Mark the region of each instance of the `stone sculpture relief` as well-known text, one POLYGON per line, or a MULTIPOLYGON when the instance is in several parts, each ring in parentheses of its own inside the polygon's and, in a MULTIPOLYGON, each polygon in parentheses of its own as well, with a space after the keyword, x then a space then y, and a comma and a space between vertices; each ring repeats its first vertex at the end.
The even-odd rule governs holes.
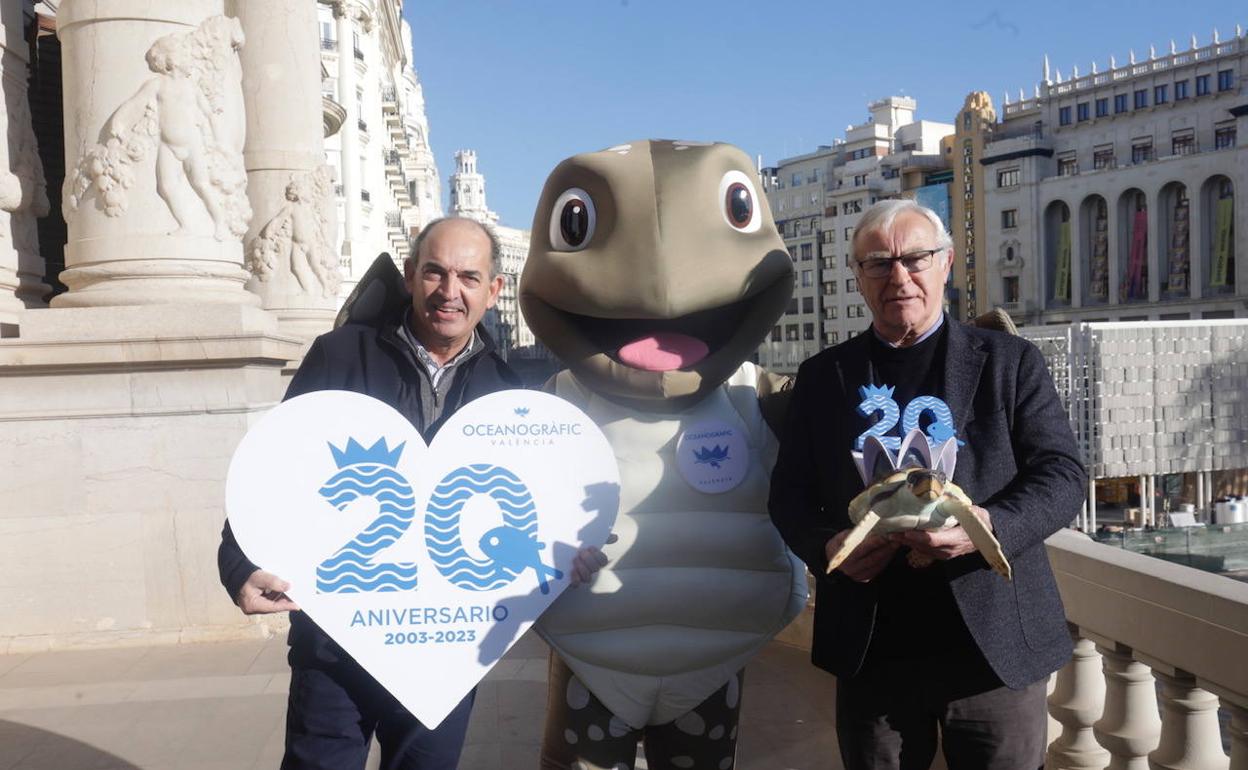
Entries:
POLYGON ((330 206, 334 205, 331 169, 324 165, 313 171, 293 173, 285 191, 285 201, 274 216, 259 232, 247 248, 247 268, 261 281, 268 281, 274 271, 288 265, 304 293, 315 294, 319 290, 324 298, 335 296, 341 283, 338 260, 332 247, 330 206))
POLYGON ((10 168, 0 168, 0 210, 11 215, 10 226, 0 228, 0 235, 12 235, 14 248, 20 253, 34 255, 39 254, 36 219, 49 214, 50 204, 47 195, 45 179, 26 95, 14 92, 2 98, 7 110, 7 123, 6 138, 10 168))
POLYGON ((102 128, 100 142, 89 149, 66 180, 65 209, 71 216, 93 191, 105 214, 117 218, 126 211, 138 164, 155 151, 156 190, 179 225, 175 234, 191 234, 195 205, 205 207, 214 224, 214 237, 219 241, 242 238, 252 215, 246 194, 247 179, 242 154, 245 122, 238 51, 245 40, 238 19, 219 16, 207 19, 191 32, 170 34, 155 41, 145 54, 148 67, 155 74, 113 112, 102 128))

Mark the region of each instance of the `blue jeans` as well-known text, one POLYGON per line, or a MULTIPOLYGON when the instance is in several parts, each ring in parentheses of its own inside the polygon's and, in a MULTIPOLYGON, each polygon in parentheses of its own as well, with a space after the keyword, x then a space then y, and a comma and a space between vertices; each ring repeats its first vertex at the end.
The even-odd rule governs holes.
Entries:
POLYGON ((436 729, 429 729, 414 717, 369 674, 353 661, 349 660, 322 668, 293 666, 288 702, 285 751, 281 770, 363 770, 374 731, 381 747, 381 770, 454 770, 459 760, 475 695, 475 689, 466 696, 436 729))

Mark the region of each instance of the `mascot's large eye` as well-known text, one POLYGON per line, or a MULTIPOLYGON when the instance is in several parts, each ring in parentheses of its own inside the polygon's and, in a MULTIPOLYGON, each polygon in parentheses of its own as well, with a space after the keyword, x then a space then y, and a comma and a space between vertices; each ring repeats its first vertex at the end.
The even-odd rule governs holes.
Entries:
POLYGON ((761 215, 760 206, 753 181, 748 174, 736 170, 725 173, 718 186, 718 204, 726 222, 735 229, 747 233, 757 232, 761 225, 761 215))
POLYGON ((596 213, 593 202, 588 193, 579 188, 571 188, 559 195, 552 206, 549 235, 552 248, 556 251, 578 251, 587 247, 591 241, 596 227, 596 213))

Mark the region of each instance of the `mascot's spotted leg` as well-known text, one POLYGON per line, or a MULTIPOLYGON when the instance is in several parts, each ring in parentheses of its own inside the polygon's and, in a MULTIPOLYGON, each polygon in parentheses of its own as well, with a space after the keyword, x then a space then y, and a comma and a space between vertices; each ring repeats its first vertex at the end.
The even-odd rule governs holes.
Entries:
POLYGON ((554 650, 542 767, 577 770, 631 768, 640 740, 650 768, 728 768, 734 766, 742 667, 805 606, 805 567, 787 551, 767 512, 770 473, 778 446, 770 426, 783 410, 784 382, 747 360, 791 301, 794 268, 758 187, 751 158, 728 144, 644 140, 570 158, 553 170, 542 193, 519 290, 521 307, 535 335, 567 365, 546 387, 580 408, 604 429, 620 468, 620 506, 614 529, 619 541, 602 549, 611 560, 587 586, 564 592, 534 626, 554 650))
POLYGON ((650 770, 675 770, 683 768, 730 768, 734 766, 743 675, 742 670, 699 705, 673 722, 641 730, 632 728, 613 714, 585 686, 559 658, 551 657, 548 711, 564 715, 558 720, 548 719, 542 750, 541 770, 560 770, 567 768, 590 770, 633 770, 638 741, 643 739, 646 764, 650 770))

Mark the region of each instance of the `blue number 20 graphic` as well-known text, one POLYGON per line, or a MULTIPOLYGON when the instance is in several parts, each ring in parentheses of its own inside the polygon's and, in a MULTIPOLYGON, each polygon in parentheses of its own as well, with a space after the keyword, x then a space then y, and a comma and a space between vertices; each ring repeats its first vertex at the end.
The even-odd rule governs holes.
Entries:
POLYGON ((395 467, 405 445, 401 443, 392 450, 387 449, 384 437, 366 449, 350 437, 345 448, 340 450, 331 444, 330 448, 339 469, 318 491, 331 505, 341 510, 360 497, 374 497, 380 506, 380 514, 350 541, 317 566, 317 593, 356 593, 413 590, 417 585, 417 565, 413 563, 374 563, 373 557, 399 539, 411 524, 415 513, 414 494, 408 481, 395 467))
POLYGON ((887 435, 897 423, 900 416, 902 436, 920 427, 924 415, 931 419, 925 430, 930 444, 937 445, 956 435, 952 414, 947 404, 938 397, 927 395, 917 397, 909 402, 903 412, 893 398, 894 387, 886 386, 864 385, 859 388, 859 394, 862 399, 856 410, 866 418, 877 412, 881 415, 875 423, 857 437, 854 449, 862 449, 867 436, 876 435, 887 449, 896 450, 900 447, 900 437, 887 435))
POLYGON ((472 591, 492 590, 508 583, 527 568, 533 568, 538 576, 541 593, 549 593, 548 577, 562 578, 562 572, 541 562, 541 552, 546 546, 537 540, 537 514, 532 497, 527 487, 514 473, 498 465, 475 464, 457 468, 446 475, 433 491, 429 501, 425 522, 425 538, 430 557, 440 573, 457 586, 472 591), (503 525, 487 531, 479 541, 480 550, 489 558, 476 560, 464 549, 460 532, 460 517, 465 504, 476 495, 488 495, 502 513, 503 525))
MULTIPOLYGON (((537 511, 528 488, 513 472, 499 466, 479 464, 460 467, 447 474, 431 494, 425 518, 425 542, 433 564, 443 576, 460 588, 475 591, 493 590, 509 583, 529 567, 536 572, 542 594, 549 593, 548 577, 562 578, 564 573, 542 562, 541 553, 546 545, 537 539, 537 511), (475 559, 463 548, 460 520, 464 505, 476 495, 487 495, 502 513, 503 524, 484 533, 478 544, 487 559, 475 559)), ((405 444, 388 449, 383 438, 367 449, 351 438, 344 449, 329 446, 339 469, 318 492, 339 511, 360 497, 375 497, 381 513, 358 534, 317 566, 317 593, 356 593, 413 590, 417 588, 417 564, 376 562, 374 556, 397 541, 408 530, 416 514, 412 486, 395 467, 405 444)))

